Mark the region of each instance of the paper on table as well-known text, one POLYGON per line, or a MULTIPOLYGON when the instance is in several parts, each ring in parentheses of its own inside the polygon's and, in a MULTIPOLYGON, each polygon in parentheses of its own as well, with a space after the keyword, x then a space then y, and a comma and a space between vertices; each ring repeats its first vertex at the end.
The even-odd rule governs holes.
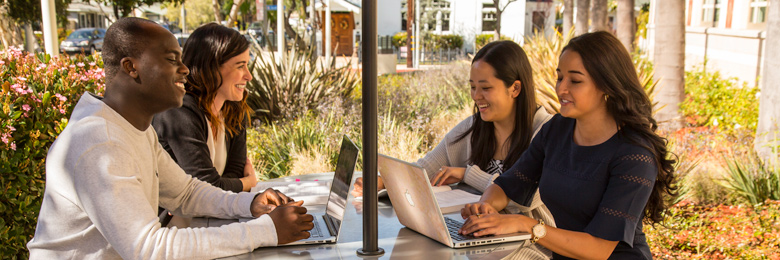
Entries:
MULTIPOLYGON (((478 202, 480 198, 480 195, 473 194, 460 189, 441 191, 436 191, 436 187, 434 187, 434 195, 443 214, 458 212, 466 205, 464 204, 474 203, 478 202)), ((446 186, 448 188, 450 187, 446 186)))
POLYGON ((269 188, 275 189, 281 192, 297 201, 303 200, 304 202, 303 206, 312 205, 322 205, 326 204, 330 190, 330 186, 331 182, 323 180, 324 181, 307 181, 285 182, 258 182, 256 186, 251 189, 252 192, 261 192, 269 188))

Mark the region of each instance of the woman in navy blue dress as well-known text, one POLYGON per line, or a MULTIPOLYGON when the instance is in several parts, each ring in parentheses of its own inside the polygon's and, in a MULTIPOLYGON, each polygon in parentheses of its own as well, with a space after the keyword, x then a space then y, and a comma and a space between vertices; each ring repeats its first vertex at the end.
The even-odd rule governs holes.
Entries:
POLYGON ((651 254, 642 230, 643 222, 656 223, 662 221, 662 212, 665 208, 663 194, 673 194, 674 164, 666 147, 666 139, 656 135, 657 124, 652 115, 652 105, 640 82, 628 52, 614 36, 606 32, 594 32, 575 37, 563 50, 559 61, 556 91, 561 104, 560 113, 543 126, 523 155, 486 190, 479 203, 467 205, 461 212, 466 221, 460 233, 479 236, 517 232, 528 232, 532 234, 532 240, 553 251, 555 259, 652 259, 651 254), (512 200, 522 205, 527 204, 537 187, 542 200, 548 207, 556 221, 557 227, 549 227, 541 221, 522 215, 495 215, 512 200))

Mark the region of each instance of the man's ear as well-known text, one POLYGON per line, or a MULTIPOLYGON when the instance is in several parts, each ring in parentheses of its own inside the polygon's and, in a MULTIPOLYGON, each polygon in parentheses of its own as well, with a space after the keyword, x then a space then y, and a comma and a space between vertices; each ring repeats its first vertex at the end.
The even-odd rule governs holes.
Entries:
POLYGON ((521 93, 522 89, 522 85, 521 81, 517 80, 515 81, 514 81, 511 87, 511 94, 513 98, 515 98, 521 93))
POLYGON ((135 79, 138 78, 138 73, 135 67, 135 61, 133 58, 129 57, 125 57, 120 60, 120 63, 121 71, 128 74, 131 77, 135 79))

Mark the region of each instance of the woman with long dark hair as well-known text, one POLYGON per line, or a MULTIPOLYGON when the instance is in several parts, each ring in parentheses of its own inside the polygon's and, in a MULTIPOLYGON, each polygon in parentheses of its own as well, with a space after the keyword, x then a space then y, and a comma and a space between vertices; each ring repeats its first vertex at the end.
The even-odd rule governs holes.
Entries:
MULTIPOLYGON (((531 65, 524 51, 517 43, 510 41, 496 41, 488 44, 478 51, 472 60, 469 81, 471 88, 471 96, 474 102, 474 114, 456 125, 433 150, 415 162, 426 170, 433 185, 447 185, 462 181, 483 193, 498 175, 508 169, 528 147, 534 135, 552 116, 536 103, 536 94, 531 65)), ((549 211, 536 194, 530 204, 522 205, 512 203, 506 208, 508 212, 519 213, 542 219, 551 225, 555 223, 549 211)), ((362 183, 356 180, 354 195, 362 196, 362 183)), ((538 250, 532 250, 531 255, 537 255, 538 250)), ((383 187, 380 177, 379 190, 383 187)))
POLYGON ((190 70, 185 87, 186 93, 182 107, 166 111, 155 116, 153 124, 163 147, 184 170, 188 174, 225 190, 236 192, 249 191, 257 182, 254 169, 247 157, 246 134, 250 109, 246 102, 245 85, 253 78, 248 68, 250 59, 249 49, 251 45, 239 32, 215 23, 210 23, 197 28, 189 37, 183 47, 182 61, 190 70))
POLYGON ((640 82, 628 52, 612 34, 605 32, 593 32, 573 38, 563 50, 557 70, 558 76, 556 91, 561 104, 561 112, 543 126, 523 155, 486 190, 479 203, 467 205, 461 212, 467 220, 460 232, 479 236, 517 232, 532 232, 532 240, 554 252, 554 258, 601 259, 652 259, 642 228, 643 221, 651 223, 660 222, 665 208, 663 194, 674 194, 674 163, 666 146, 666 140, 656 134, 657 124, 652 115, 652 104, 640 82), (542 200, 555 218, 557 227, 549 227, 545 221, 521 215, 495 215, 511 201, 527 205, 537 188, 542 200))

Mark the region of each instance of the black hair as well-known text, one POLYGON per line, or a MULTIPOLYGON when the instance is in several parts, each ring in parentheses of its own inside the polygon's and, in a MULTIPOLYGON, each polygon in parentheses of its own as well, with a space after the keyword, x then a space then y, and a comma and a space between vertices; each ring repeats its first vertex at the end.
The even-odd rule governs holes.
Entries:
MULTIPOLYGON (((503 163, 503 171, 507 170, 529 146, 534 132, 533 125, 534 116, 537 110, 536 95, 531 65, 525 52, 518 44, 512 41, 496 41, 488 44, 478 51, 472 61, 472 65, 478 61, 487 63, 495 69, 495 77, 499 79, 510 89, 516 80, 521 82, 521 92, 515 99, 515 114, 513 131, 506 141, 510 143, 509 149, 503 163)), ((495 153, 498 148, 494 130, 494 122, 486 122, 482 120, 478 108, 475 102, 474 107, 473 123, 470 129, 455 140, 459 141, 471 133, 471 151, 469 162, 478 166, 483 169, 487 168, 495 153)))
POLYGON ((571 51, 580 54, 583 65, 595 83, 596 87, 608 95, 607 104, 607 111, 615 120, 619 127, 631 131, 619 131, 622 137, 639 146, 643 147, 654 154, 658 172, 653 189, 644 210, 644 214, 647 220, 652 223, 657 223, 663 220, 663 212, 666 208, 663 193, 675 196, 676 188, 672 186, 675 180, 674 167, 675 159, 668 158, 672 155, 667 148, 667 139, 660 136, 655 132, 658 128, 656 120, 652 116, 652 103, 640 82, 634 65, 628 52, 618 39, 610 33, 603 31, 588 33, 572 38, 562 52, 571 51))
POLYGON ((102 51, 102 57, 104 65, 106 83, 113 79, 119 69, 121 59, 127 57, 138 57, 143 51, 143 42, 147 39, 148 29, 143 27, 144 24, 152 24, 157 25, 157 23, 147 19, 132 17, 127 17, 119 19, 109 27, 105 34, 102 51))

